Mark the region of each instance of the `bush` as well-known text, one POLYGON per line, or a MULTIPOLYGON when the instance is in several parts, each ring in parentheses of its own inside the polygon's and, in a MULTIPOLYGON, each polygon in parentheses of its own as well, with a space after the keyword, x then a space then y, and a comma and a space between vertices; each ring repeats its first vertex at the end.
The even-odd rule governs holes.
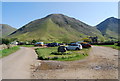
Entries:
POLYGON ((116 46, 120 46, 120 42, 116 44, 118 45, 116 46))
POLYGON ((2 39, 2 44, 4 44, 8 45, 10 42, 10 40, 6 39, 2 39))
POLYGON ((43 60, 45 59, 41 56, 39 56, 38 58, 39 60, 43 60))
POLYGON ((65 53, 59 52, 53 52, 50 54, 57 55, 62 55, 71 54, 69 53, 63 52, 65 53))
POLYGON ((102 43, 97 43, 97 45, 114 45, 116 43, 111 42, 113 43, 109 42, 106 42, 102 43))
POLYGON ((53 60, 57 60, 59 58, 56 56, 51 59, 53 60))

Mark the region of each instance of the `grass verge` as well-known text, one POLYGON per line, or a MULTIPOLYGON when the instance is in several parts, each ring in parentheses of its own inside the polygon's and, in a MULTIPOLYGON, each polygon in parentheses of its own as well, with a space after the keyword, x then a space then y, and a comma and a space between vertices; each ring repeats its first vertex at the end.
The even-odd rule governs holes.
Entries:
POLYGON ((120 50, 120 46, 112 45, 94 45, 97 46, 101 46, 110 47, 114 49, 120 50))
POLYGON ((0 50, 0 58, 2 58, 11 54, 15 52, 20 49, 19 46, 15 46, 13 47, 12 47, 8 49, 6 49, 0 50))
POLYGON ((18 46, 25 47, 34 47, 34 45, 20 45, 18 46))
POLYGON ((57 52, 57 47, 50 47, 48 48, 39 48, 35 49, 35 50, 38 55, 38 59, 45 60, 51 60, 64 61, 70 61, 83 59, 87 56, 88 56, 89 49, 84 49, 77 51, 67 51, 67 52, 63 54, 60 54, 56 55, 51 53, 56 52, 57 52))

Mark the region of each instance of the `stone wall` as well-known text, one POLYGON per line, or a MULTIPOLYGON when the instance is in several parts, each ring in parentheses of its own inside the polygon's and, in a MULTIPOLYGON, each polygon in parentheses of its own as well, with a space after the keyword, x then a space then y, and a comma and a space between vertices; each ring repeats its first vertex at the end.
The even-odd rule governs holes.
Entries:
MULTIPOLYGON (((8 47, 7 45, 3 44, 1 45, 0 46, 0 50, 5 49, 9 48, 8 47)), ((12 47, 17 45, 9 45, 9 47, 12 47)))

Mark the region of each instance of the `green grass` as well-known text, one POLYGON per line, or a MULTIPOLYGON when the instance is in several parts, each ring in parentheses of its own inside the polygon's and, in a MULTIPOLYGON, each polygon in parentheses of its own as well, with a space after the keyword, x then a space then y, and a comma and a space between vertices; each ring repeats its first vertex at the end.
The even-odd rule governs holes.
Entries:
POLYGON ((97 46, 101 46, 110 47, 114 49, 120 50, 120 46, 112 45, 94 45, 97 46))
POLYGON ((13 47, 12 47, 8 49, 6 49, 0 50, 0 58, 7 56, 17 51, 18 49, 19 51, 19 46, 15 46, 13 47))
POLYGON ((51 60, 64 61, 70 61, 84 59, 87 55, 88 57, 88 53, 89 49, 84 49, 77 51, 67 51, 66 53, 59 55, 61 54, 57 55, 51 54, 52 52, 56 52, 57 54, 57 47, 50 47, 48 48, 39 48, 35 49, 37 54, 38 54, 38 58, 42 60, 51 60))
POLYGON ((34 45, 20 45, 18 46, 25 47, 34 47, 34 45))

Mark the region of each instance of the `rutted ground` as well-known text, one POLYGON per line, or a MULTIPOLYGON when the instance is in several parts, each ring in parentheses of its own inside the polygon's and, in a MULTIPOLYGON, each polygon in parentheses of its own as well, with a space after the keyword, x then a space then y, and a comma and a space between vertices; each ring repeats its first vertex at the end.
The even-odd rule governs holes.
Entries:
POLYGON ((32 48, 24 47, 20 47, 22 48, 18 51, 4 58, 0 59, 0 63, 2 60, 2 78, 5 79, 39 79, 37 78, 42 79, 117 79, 118 77, 118 50, 113 49, 108 47, 94 46, 93 46, 91 51, 90 52, 89 57, 83 60, 73 61, 65 62, 67 61, 62 62, 58 61, 37 61, 37 56, 35 52, 33 46, 32 48))
POLYGON ((33 67, 32 78, 36 79, 40 78, 38 79, 118 79, 118 50, 113 49, 108 47, 94 46, 93 46, 91 51, 90 52, 89 57, 85 58, 87 59, 76 61, 63 62, 57 61, 40 61, 39 65, 41 65, 37 67, 33 67))

